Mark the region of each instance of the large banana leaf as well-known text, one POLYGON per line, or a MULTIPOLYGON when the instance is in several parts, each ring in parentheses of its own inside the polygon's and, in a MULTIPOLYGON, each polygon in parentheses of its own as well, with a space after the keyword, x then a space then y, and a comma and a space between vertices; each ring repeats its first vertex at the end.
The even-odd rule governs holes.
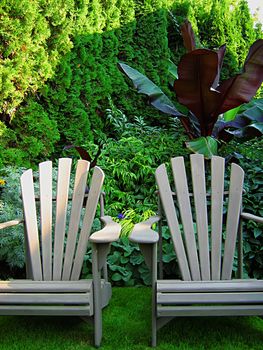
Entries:
POLYGON ((263 80, 263 39, 259 39, 252 45, 247 56, 244 66, 243 73, 234 76, 225 81, 223 81, 217 89, 221 94, 221 99, 219 107, 215 114, 223 113, 251 100, 261 85, 263 80))
POLYGON ((205 137, 202 137, 186 142, 186 147, 190 150, 195 153, 203 154, 206 157, 204 158, 210 159, 212 156, 217 154, 217 149, 218 141, 213 138, 209 136, 205 137))
POLYGON ((181 33, 183 38, 184 46, 188 52, 190 52, 196 49, 196 46, 194 34, 191 24, 187 19, 182 25, 181 28, 181 33))
POLYGON ((229 111, 224 114, 224 119, 217 122, 213 131, 213 137, 220 137, 220 139, 229 139, 229 136, 235 136, 240 138, 249 139, 263 134, 263 99, 256 99, 248 103, 229 111), (236 116, 233 119, 232 116, 236 116))
POLYGON ((211 50, 203 49, 198 49, 186 54, 182 57, 178 66, 178 73, 179 79, 174 84, 174 88, 179 102, 184 105, 196 116, 199 121, 202 136, 206 136, 211 134, 214 124, 218 117, 213 115, 214 110, 218 103, 219 99, 219 92, 211 88, 218 74, 218 70, 219 62, 218 53, 211 50))
POLYGON ((139 93, 147 95, 149 98, 149 102, 157 109, 167 114, 178 117, 183 117, 184 115, 178 111, 172 102, 163 92, 160 88, 144 75, 124 63, 118 62, 118 66, 123 73, 129 78, 131 79, 135 87, 139 93))

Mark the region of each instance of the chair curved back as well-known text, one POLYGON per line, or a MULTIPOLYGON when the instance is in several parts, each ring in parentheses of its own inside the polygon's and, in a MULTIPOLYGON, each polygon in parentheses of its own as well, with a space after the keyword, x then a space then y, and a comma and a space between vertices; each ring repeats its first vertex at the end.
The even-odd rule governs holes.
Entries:
POLYGON ((40 205, 39 216, 37 208, 32 168, 26 171, 20 176, 26 233, 26 246, 30 275, 33 280, 43 280, 47 281, 56 280, 78 280, 81 272, 84 256, 86 252, 89 237, 104 179, 104 173, 99 167, 95 167, 92 177, 85 209, 83 214, 83 202, 85 194, 90 163, 84 160, 79 160, 77 164, 69 221, 67 226, 67 215, 69 196, 70 176, 71 172, 72 160, 67 158, 60 158, 58 165, 58 171, 56 189, 56 201, 52 201, 52 161, 47 161, 39 164, 39 197, 40 205), (38 225, 38 215, 40 218, 40 225, 38 225), (53 210, 55 212, 54 219, 52 214, 53 210), (82 222, 82 226, 80 229, 80 222, 82 222), (67 235, 66 228, 68 226, 67 235))
POLYGON ((224 184, 225 180, 224 158, 213 156, 211 160, 211 180, 210 184, 211 192, 211 207, 208 211, 205 169, 205 163, 203 155, 197 154, 190 155, 191 171, 191 185, 193 194, 190 193, 189 188, 184 161, 183 157, 172 158, 171 161, 175 192, 173 192, 170 185, 166 168, 164 164, 158 167, 155 174, 163 209, 167 220, 183 280, 229 280, 231 277, 239 223, 239 219, 241 210, 244 173, 242 168, 236 164, 231 164, 231 171, 229 189, 225 192, 224 184), (227 191, 228 203, 226 225, 226 234, 223 245, 222 229, 223 227, 223 213, 224 195, 227 191), (178 213, 174 203, 174 195, 176 195, 179 211, 178 213), (191 205, 191 196, 193 196, 194 205, 191 205), (224 252, 222 258, 222 246, 224 252), (197 233, 195 233, 195 225, 197 233))

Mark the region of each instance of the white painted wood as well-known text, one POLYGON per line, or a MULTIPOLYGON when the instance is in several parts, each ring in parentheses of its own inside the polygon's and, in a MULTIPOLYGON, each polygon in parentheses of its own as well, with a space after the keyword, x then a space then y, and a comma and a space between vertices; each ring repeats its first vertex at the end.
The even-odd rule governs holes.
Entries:
POLYGON ((154 243, 158 242, 159 238, 159 233, 151 229, 152 225, 155 223, 159 222, 160 218, 160 216, 154 216, 152 217, 151 217, 147 220, 143 222, 136 224, 135 225, 132 231, 129 236, 130 241, 137 243, 154 243))
POLYGON ((64 249, 64 242, 66 225, 67 211, 69 188, 70 176, 72 160, 67 158, 59 159, 58 167, 57 190, 56 216, 55 228, 54 241, 54 246, 53 269, 53 280, 61 280, 62 269, 62 265, 64 249))
MULTIPOLYGON (((63 271, 62 276, 62 280, 69 280, 70 278, 75 250, 76 243, 79 226, 80 219, 84 196, 87 183, 87 177, 89 169, 90 163, 84 160, 78 160, 75 179, 73 196, 71 213, 68 232, 67 237, 67 241, 64 260, 63 271)), ((88 202, 90 197, 90 193, 89 192, 88 202)), ((94 210, 96 211, 96 206, 94 210)), ((89 224, 92 225, 92 222, 89 224)))
POLYGON ((40 196, 40 207, 41 229, 41 235, 42 255, 42 259, 43 279, 49 281, 47 280, 52 280, 52 162, 48 161, 39 164, 39 174, 40 196))
POLYGON ((239 220, 241 211, 242 195, 244 175, 244 172, 242 168, 236 164, 232 164, 231 166, 230 189, 227 218, 226 231, 226 237, 224 249, 224 254, 222 272, 221 279, 231 279, 232 269, 235 249, 239 220))
POLYGON ((242 218, 248 220, 252 220, 259 223, 263 223, 263 217, 261 217, 248 213, 242 212, 241 215, 242 218))
POLYGON ((104 228, 100 230, 95 232, 91 235, 89 237, 89 241, 93 243, 110 243, 118 240, 119 237, 121 232, 121 226, 120 224, 115 222, 108 216, 104 216, 102 219, 106 224, 104 228))
POLYGON ((13 293, 54 293, 82 293, 89 292, 92 288, 92 280, 67 281, 44 281, 22 280, 11 280, 9 281, 0 281, 0 293, 6 292, 13 293))
POLYGON ((177 257, 179 265, 180 271, 184 280, 191 280, 191 277, 187 259, 183 243, 180 229, 175 208, 172 193, 167 174, 166 169, 164 164, 160 165, 155 172, 156 180, 158 186, 163 208, 166 215, 167 220, 171 235, 177 257))
POLYGON ((211 201, 212 201, 211 208, 211 271, 213 280, 220 280, 221 274, 221 264, 222 232, 223 209, 224 191, 224 174, 225 170, 224 166, 225 162, 223 158, 217 156, 213 156, 211 162, 211 188, 212 192, 211 201))
POLYGON ((17 220, 13 220, 6 222, 0 223, 0 230, 3 229, 10 227, 15 226, 19 224, 24 222, 24 220, 22 219, 15 219, 17 220))
POLYGON ((105 175, 103 171, 99 167, 95 167, 94 170, 91 181, 88 199, 86 204, 85 213, 76 251, 76 256, 74 262, 70 279, 75 280, 79 279, 84 258, 87 248, 88 240, 92 226, 93 221, 95 216, 98 203, 105 175))
POLYGON ((190 316, 199 316, 197 317, 206 316, 240 316, 259 315, 263 315, 263 305, 248 305, 223 305, 217 306, 219 305, 203 306, 175 306, 157 307, 157 316, 162 317, 173 316, 177 316, 177 317, 181 316, 185 317, 190 316))
POLYGON ((191 164, 191 168, 195 208, 198 240, 199 255, 201 278, 203 280, 210 280, 210 262, 209 251, 208 228, 207 207, 206 192, 205 173, 204 160, 204 156, 200 154, 193 154, 190 156, 191 164))
POLYGON ((261 303, 263 299, 263 291, 261 292, 236 292, 229 293, 231 292, 218 293, 208 292, 204 295, 203 293, 194 293, 190 292, 184 293, 157 293, 157 303, 165 305, 166 304, 174 305, 183 304, 207 304, 211 303, 216 304, 240 304, 244 303, 246 304, 255 303, 253 304, 261 303))
POLYGON ((187 254, 189 266, 190 266, 191 276, 193 280, 199 280, 201 279, 199 263, 196 242, 193 225, 193 220, 190 201, 187 181, 184 162, 184 157, 177 157, 171 159, 172 168, 178 202, 178 204, 180 211, 180 216, 182 221, 185 240, 184 242, 186 247, 187 254))
POLYGON ((32 168, 23 173, 20 179, 21 184, 22 196, 24 211, 25 223, 28 240, 28 246, 32 270, 33 279, 38 280, 42 280, 42 272, 40 254, 39 242, 37 221, 36 210, 35 198, 34 191, 33 177, 32 168))
POLYGON ((236 280, 204 281, 194 281, 186 282, 188 281, 168 280, 157 280, 157 292, 170 293, 183 292, 187 293, 196 292, 204 293, 213 292, 252 292, 263 291, 263 280, 255 280, 236 280))
POLYGON ((89 316, 93 315, 92 305, 76 305, 72 306, 60 305, 56 306, 56 305, 41 306, 37 305, 0 305, 0 315, 20 315, 27 316, 25 315, 52 316, 89 316))
POLYGON ((88 304, 91 302, 90 297, 90 293, 32 293, 0 293, 0 304, 40 304, 68 304, 75 305, 88 304))

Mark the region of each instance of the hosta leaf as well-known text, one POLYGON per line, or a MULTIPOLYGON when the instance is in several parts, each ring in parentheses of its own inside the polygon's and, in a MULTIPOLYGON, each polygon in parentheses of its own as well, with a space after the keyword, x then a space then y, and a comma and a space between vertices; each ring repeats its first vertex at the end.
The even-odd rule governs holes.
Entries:
POLYGON ((149 98, 149 102, 157 109, 167 114, 179 117, 183 116, 175 107, 171 100, 166 96, 160 88, 144 75, 124 63, 118 63, 118 66, 123 73, 129 78, 131 79, 134 85, 138 92, 147 95, 149 98))
POLYGON ((197 139, 190 141, 186 142, 186 147, 192 151, 192 152, 202 154, 208 159, 212 157, 212 155, 216 155, 217 153, 217 142, 214 138, 207 136, 209 137, 201 137, 197 139))
POLYGON ((114 273, 111 278, 113 281, 118 281, 122 280, 122 276, 117 272, 118 273, 114 273))

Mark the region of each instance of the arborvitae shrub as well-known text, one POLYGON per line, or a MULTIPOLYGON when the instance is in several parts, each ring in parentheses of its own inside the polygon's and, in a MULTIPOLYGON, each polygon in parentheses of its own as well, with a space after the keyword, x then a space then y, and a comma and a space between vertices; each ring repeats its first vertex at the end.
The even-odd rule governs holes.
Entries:
POLYGON ((231 0, 156 0, 152 1, 130 0, 107 1, 97 0, 84 1, 70 0, 37 0, 33 2, 29 0, 2 0, 0 6, 1 20, 0 35, 0 118, 11 130, 10 135, 0 139, 0 147, 5 150, 1 156, 5 163, 16 159, 6 155, 15 147, 20 147, 25 154, 21 159, 34 162, 42 158, 51 157, 55 146, 59 153, 65 143, 81 143, 96 140, 97 131, 107 131, 104 126, 104 111, 108 106, 108 96, 111 96, 114 103, 126 113, 129 118, 135 115, 142 115, 154 125, 167 124, 168 118, 158 113, 145 103, 147 98, 138 95, 117 68, 117 60, 122 60, 146 74, 168 94, 167 60, 171 58, 177 63, 184 50, 178 26, 187 16, 192 23, 201 45, 214 49, 226 41, 227 49, 223 78, 237 71, 247 52, 250 45, 260 33, 259 29, 254 29, 245 0, 236 0, 240 5, 230 11, 231 0), (51 131, 44 143, 36 138, 37 123, 44 126, 48 123, 54 123, 54 136, 51 131), (26 106, 36 106, 32 109, 28 108, 25 115, 19 104, 26 106), (21 135, 26 134, 23 142, 21 135), (61 137, 58 143, 58 131, 61 137), (170 9, 175 19, 169 14, 170 9), (42 111, 37 116, 36 110, 42 111), (11 137, 10 141, 6 142, 7 137, 11 137))

